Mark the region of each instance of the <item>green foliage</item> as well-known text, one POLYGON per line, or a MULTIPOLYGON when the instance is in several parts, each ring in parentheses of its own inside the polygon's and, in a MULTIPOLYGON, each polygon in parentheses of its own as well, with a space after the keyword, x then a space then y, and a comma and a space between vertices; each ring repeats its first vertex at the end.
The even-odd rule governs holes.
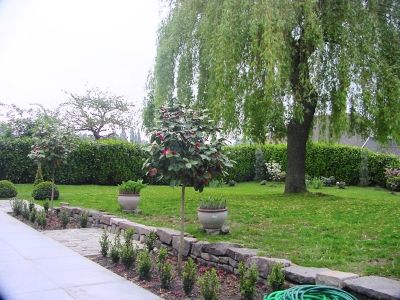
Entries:
MULTIPOLYGON (((32 197, 36 200, 40 200, 51 199, 52 188, 53 184, 51 181, 46 181, 39 184, 35 186, 32 192, 32 197)), ((57 186, 54 183, 54 200, 58 199, 60 194, 57 186)))
POLYGON ((111 258, 113 263, 118 263, 120 259, 120 255, 122 244, 121 246, 120 235, 118 232, 115 237, 113 243, 111 244, 110 255, 111 258))
POLYGON ((347 129, 364 133, 371 129, 372 135, 383 139, 392 136, 399 140, 400 125, 397 120, 400 112, 400 82, 399 65, 400 33, 398 25, 398 13, 400 6, 399 0, 377 1, 322 1, 317 3, 313 0, 302 1, 280 0, 254 1, 188 1, 179 0, 170 2, 169 10, 159 30, 157 54, 153 72, 148 81, 148 91, 143 116, 145 124, 152 124, 155 110, 166 103, 172 104, 181 103, 210 109, 214 119, 223 124, 225 130, 234 132, 239 128, 254 141, 265 142, 269 132, 277 139, 285 135, 288 121, 302 121, 305 113, 315 112, 326 119, 324 127, 335 137, 347 129), (353 90, 352 85, 357 86, 357 91, 353 90), (294 98, 289 103, 287 97, 294 98))
POLYGON ((196 191, 203 191, 204 188, 212 179, 221 177, 232 164, 224 153, 223 155, 224 138, 217 138, 216 135, 219 131, 218 127, 214 126, 208 115, 208 111, 188 109, 182 105, 168 107, 161 107, 157 127, 151 134, 150 145, 147 149, 150 157, 146 161, 143 166, 149 176, 164 179, 172 185, 193 186, 196 191))
POLYGON ((25 220, 29 220, 30 215, 30 211, 27 203, 24 200, 21 214, 22 216, 25 220))
POLYGON ((148 250, 144 249, 140 251, 139 252, 137 259, 137 268, 139 275, 140 279, 145 280, 149 280, 151 277, 151 269, 152 267, 151 258, 148 250))
POLYGON ((125 244, 128 245, 132 244, 134 235, 135 234, 135 230, 133 228, 129 228, 125 230, 124 235, 125 244))
POLYGON ((88 223, 88 213, 87 211, 83 211, 80 216, 80 227, 82 228, 86 228, 88 223))
POLYGON ((183 271, 182 278, 183 288, 186 296, 190 297, 191 294, 193 289, 196 282, 198 269, 196 264, 190 257, 185 265, 183 271))
POLYGON ((312 178, 309 183, 312 188, 317 189, 321 189, 323 186, 323 181, 319 178, 312 178))
POLYGON ((391 177, 387 179, 387 183, 386 184, 387 188, 391 190, 392 191, 400 191, 400 177, 391 177))
POLYGON ((125 243, 125 244, 121 246, 120 253, 120 255, 121 261, 127 270, 132 266, 136 258, 136 250, 133 246, 132 243, 125 243))
MULTIPOLYGON (((142 164, 147 155, 139 149, 139 145, 118 141, 101 140, 97 142, 80 142, 77 147, 69 156, 66 164, 62 165, 56 175, 56 180, 61 183, 74 184, 116 184, 131 178, 138 179, 143 177, 142 164), (96 168, 90 167, 96 164, 96 168)), ((359 172, 362 159, 361 148, 325 143, 309 143, 307 147, 306 172, 311 177, 334 177, 338 180, 342 180, 351 185, 359 184, 360 176, 359 172)), ((255 149, 260 148, 264 153, 266 162, 273 160, 281 164, 282 170, 286 170, 286 145, 280 144, 268 144, 266 145, 242 145, 231 147, 225 147, 225 151, 230 159, 236 162, 229 170, 229 174, 224 176, 226 181, 233 180, 239 182, 252 181, 255 175, 254 165, 255 157, 255 149)), ((33 182, 35 176, 36 164, 26 157, 30 150, 31 143, 25 139, 15 139, 11 141, 0 139, 0 179, 9 179, 17 183, 33 182)), ((370 185, 386 186, 385 168, 400 166, 400 161, 398 157, 391 155, 375 153, 368 151, 368 169, 370 185)), ((44 173, 48 175, 48 168, 44 164, 43 169, 44 173)))
POLYGON ((225 209, 226 207, 226 199, 219 197, 210 196, 208 197, 203 197, 200 199, 200 203, 199 208, 202 209, 208 209, 212 210, 221 209, 225 209))
POLYGON ((217 275, 215 268, 213 268, 207 271, 199 278, 198 283, 200 287, 200 292, 204 299, 205 300, 218 300, 218 293, 220 286, 220 281, 217 275))
POLYGON ((0 139, 0 179, 7 179, 13 182, 18 183, 31 183, 34 181, 37 164, 31 160, 26 156, 30 153, 32 142, 32 140, 27 138, 14 138, 12 139, 0 139))
POLYGON ((172 272, 172 267, 171 263, 167 263, 169 262, 162 264, 160 271, 160 274, 161 288, 169 290, 171 288, 172 272))
POLYGON ((64 227, 64 230, 67 226, 69 222, 69 216, 65 210, 61 210, 61 212, 59 214, 59 219, 61 223, 63 229, 64 227))
POLYGON ((361 154, 361 161, 359 171, 360 176, 359 185, 364 186, 368 186, 370 182, 369 179, 368 159, 368 152, 366 151, 362 151, 361 154))
POLYGON ((214 179, 209 182, 209 187, 214 188, 219 188, 223 187, 224 183, 222 179, 214 179))
POLYGON ((255 151, 255 155, 254 170, 255 174, 254 177, 254 181, 260 181, 264 179, 265 177, 265 161, 264 154, 261 148, 257 148, 255 151))
POLYGON ((46 215, 45 211, 39 211, 37 215, 36 221, 39 227, 40 227, 44 229, 46 227, 47 223, 46 215))
POLYGON ((166 289, 170 289, 171 285, 172 275, 172 265, 169 263, 167 261, 168 252, 166 248, 162 247, 161 247, 158 253, 157 258, 157 267, 160 274, 161 286, 162 288, 166 289))
POLYGON ((132 180, 128 180, 130 181, 122 182, 118 187, 120 195, 121 194, 140 194, 140 191, 147 186, 144 183, 143 185, 143 180, 134 181, 132 180))
POLYGON ((44 180, 43 176, 41 163, 38 163, 34 183, 35 186, 40 183, 44 182, 44 180))
POLYGON ((161 272, 161 266, 165 264, 167 260, 168 252, 167 248, 161 247, 159 250, 157 257, 157 265, 160 272, 161 272))
POLYGON ((243 262, 240 262, 238 267, 240 284, 239 289, 240 287, 240 292, 244 300, 250 300, 254 299, 255 294, 256 290, 256 285, 258 278, 259 273, 256 265, 252 265, 251 267, 246 267, 243 262))
POLYGON ((0 199, 2 199, 13 198, 17 196, 17 192, 16 188, 13 183, 7 180, 1 180, 0 183, 0 199))
POLYGON ((104 230, 102 235, 99 241, 101 253, 103 257, 107 257, 109 249, 110 249, 110 243, 107 231, 105 230, 104 230))
POLYGON ((34 206, 30 212, 29 218, 30 222, 35 223, 37 215, 37 210, 34 206))
POLYGON ((33 200, 30 200, 28 204, 28 207, 30 212, 35 208, 35 204, 33 200))
POLYGON ((153 251, 153 250, 155 246, 155 242, 157 241, 158 237, 156 233, 156 232, 151 231, 146 237, 145 244, 146 242, 146 246, 149 252, 153 251))
POLYGON ((284 285, 285 277, 282 269, 282 265, 278 264, 274 264, 270 273, 267 279, 267 284, 268 286, 271 291, 277 291, 282 290, 284 289, 284 285))
POLYGON ((43 205, 44 211, 47 213, 49 209, 50 205, 48 200, 46 200, 43 205))
MULTIPOLYGON (((100 140, 96 142, 90 141, 79 141, 76 147, 68 156, 66 163, 60 166, 56 174, 56 182, 70 184, 109 184, 114 185, 133 178, 136 180, 143 177, 144 173, 142 167, 145 156, 139 145, 126 142, 111 140, 100 140), (95 164, 96 168, 92 168, 95 164)), ((37 164, 27 157, 30 152, 32 141, 31 139, 0 139, 0 179, 8 179, 18 183, 34 183, 35 173, 37 169, 37 164)), ((50 177, 51 168, 49 164, 44 162, 42 166, 45 177, 50 177)))
MULTIPOLYGON (((15 199, 10 201, 10 205, 12 209, 12 210, 16 216, 17 216, 23 213, 25 203, 24 200, 20 199, 15 199)), ((29 213, 29 209, 27 209, 28 211, 29 213)))

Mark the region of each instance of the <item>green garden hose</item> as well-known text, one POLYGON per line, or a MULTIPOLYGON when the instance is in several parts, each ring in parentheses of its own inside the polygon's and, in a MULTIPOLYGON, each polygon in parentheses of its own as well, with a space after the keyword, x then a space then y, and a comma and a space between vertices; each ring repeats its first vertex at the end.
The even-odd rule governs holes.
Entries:
POLYGON ((296 286, 291 288, 287 290, 273 292, 273 293, 264 296, 264 300, 358 300, 354 296, 342 290, 335 288, 326 286, 316 285, 305 285, 301 286, 296 286))

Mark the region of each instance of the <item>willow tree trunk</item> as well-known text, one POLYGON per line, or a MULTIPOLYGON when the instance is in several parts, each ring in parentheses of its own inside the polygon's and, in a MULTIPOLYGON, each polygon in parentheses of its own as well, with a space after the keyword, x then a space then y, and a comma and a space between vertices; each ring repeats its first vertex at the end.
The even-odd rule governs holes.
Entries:
POLYGON ((311 116, 309 115, 304 116, 304 120, 302 123, 295 121, 291 121, 288 126, 287 141, 287 169, 285 185, 285 193, 299 193, 307 191, 305 181, 305 173, 306 151, 306 147, 309 134, 312 125, 313 113, 311 116))
POLYGON ((182 258, 184 246, 184 226, 185 218, 184 220, 185 210, 185 185, 182 185, 181 196, 180 218, 180 238, 178 254, 178 275, 181 276, 182 272, 182 258))

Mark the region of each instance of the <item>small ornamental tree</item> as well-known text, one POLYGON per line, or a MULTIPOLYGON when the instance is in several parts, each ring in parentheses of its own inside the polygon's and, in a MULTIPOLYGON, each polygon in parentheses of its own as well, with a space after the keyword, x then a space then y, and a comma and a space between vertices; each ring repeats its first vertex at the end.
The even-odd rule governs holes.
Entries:
POLYGON ((185 188, 191 186, 197 191, 202 192, 205 186, 213 179, 218 178, 226 174, 226 169, 232 166, 230 160, 223 153, 223 147, 225 144, 225 139, 216 137, 219 129, 209 117, 207 110, 196 110, 187 108, 183 105, 168 107, 161 107, 160 110, 159 120, 157 120, 156 127, 152 133, 148 150, 150 156, 146 161, 143 166, 147 171, 147 175, 161 179, 167 180, 171 186, 181 186, 181 198, 180 215, 181 225, 180 244, 178 254, 178 273, 181 274, 182 256, 184 241, 185 188))
POLYGON ((55 176, 56 168, 65 162, 68 155, 73 149, 75 145, 75 137, 71 130, 59 123, 59 121, 49 117, 44 117, 34 129, 32 149, 28 157, 34 160, 37 164, 47 163, 51 171, 52 190, 51 197, 51 208, 53 208, 55 176))

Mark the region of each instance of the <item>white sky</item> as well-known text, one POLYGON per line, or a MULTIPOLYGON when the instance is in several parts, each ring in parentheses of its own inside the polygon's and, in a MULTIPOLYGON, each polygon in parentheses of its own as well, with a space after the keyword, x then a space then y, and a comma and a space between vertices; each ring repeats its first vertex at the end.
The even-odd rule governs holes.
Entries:
POLYGON ((90 88, 97 86, 117 94, 126 96, 128 100, 141 106, 144 95, 146 77, 154 62, 156 47, 156 34, 160 17, 158 0, 0 0, 0 102, 11 103, 26 107, 31 103, 40 103, 47 107, 54 107, 67 99, 63 91, 80 92, 84 90, 86 82, 90 88))

